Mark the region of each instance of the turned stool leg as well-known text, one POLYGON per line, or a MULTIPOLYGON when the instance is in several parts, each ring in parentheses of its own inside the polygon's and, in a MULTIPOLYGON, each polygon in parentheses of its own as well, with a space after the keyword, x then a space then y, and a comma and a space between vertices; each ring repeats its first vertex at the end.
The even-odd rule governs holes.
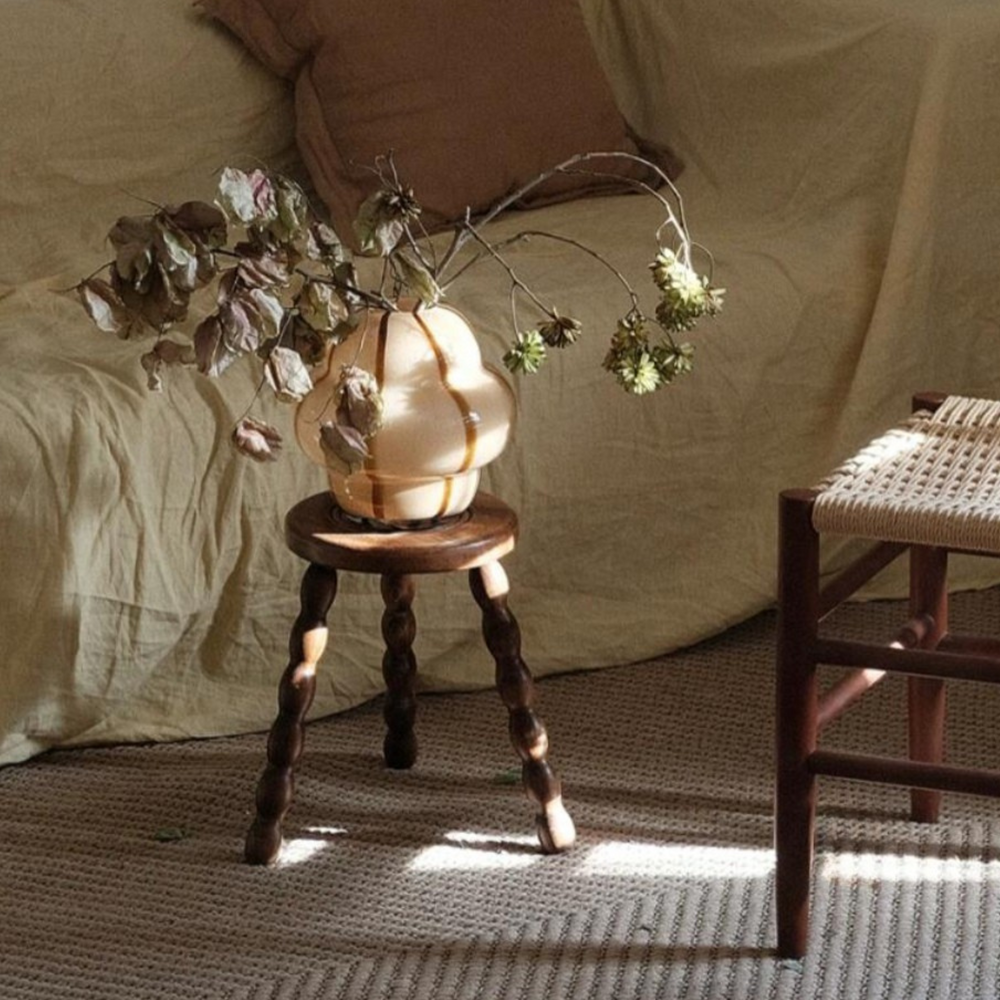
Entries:
POLYGON ((498 561, 470 571, 470 585, 474 596, 483 613, 483 635, 496 664, 496 682, 499 693, 509 712, 509 730, 512 743, 522 760, 522 779, 526 792, 542 808, 536 817, 536 827, 543 852, 553 853, 568 849, 575 842, 575 827, 562 802, 560 782, 546 760, 548 741, 545 727, 533 711, 534 689, 531 675, 520 654, 520 632, 515 618, 508 608, 506 598, 509 588, 506 574, 498 561))
POLYGON ((315 692, 315 669, 327 643, 326 617, 336 595, 337 577, 336 570, 311 563, 303 576, 300 592, 300 613, 293 626, 289 642, 290 661, 279 683, 279 713, 270 731, 267 746, 267 764, 258 782, 256 796, 256 817, 247 833, 244 856, 247 862, 253 864, 271 864, 279 857, 282 841, 282 822, 292 802, 294 791, 294 768, 301 754, 304 741, 303 723, 315 692))
MULTIPOLYGON (((909 752, 911 760, 938 763, 944 760, 946 693, 944 680, 936 678, 908 677, 908 708, 909 752)), ((910 608, 912 617, 929 615, 934 623, 921 645, 932 650, 947 630, 948 597, 947 592, 947 552, 943 549, 918 546, 910 548, 910 608)), ((912 819, 919 822, 936 822, 940 812, 941 791, 915 788, 910 791, 912 819)))
POLYGON ((808 768, 808 758, 815 749, 817 737, 817 676, 814 646, 818 628, 819 538, 811 523, 813 493, 789 490, 780 497, 776 726, 776 760, 775 821, 777 948, 781 958, 801 958, 806 952, 816 799, 815 777, 808 768))
POLYGON ((408 769, 416 762, 418 749, 414 728, 417 704, 416 699, 416 682, 417 664, 412 648, 416 630, 416 621, 411 609, 414 593, 414 583, 408 575, 387 575, 381 577, 381 590, 385 607, 382 619, 382 632, 386 647, 382 667, 386 690, 383 715, 387 728, 383 746, 384 759, 387 766, 394 769, 408 769))

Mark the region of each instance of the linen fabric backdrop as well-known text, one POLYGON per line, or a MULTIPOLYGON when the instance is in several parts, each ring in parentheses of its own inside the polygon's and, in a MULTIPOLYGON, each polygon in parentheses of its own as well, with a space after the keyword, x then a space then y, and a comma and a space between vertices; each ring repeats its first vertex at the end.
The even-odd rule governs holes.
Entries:
MULTIPOLYGON (((774 601, 775 495, 783 487, 810 484, 877 431, 905 416, 915 389, 996 395, 1000 242, 1000 62, 1000 14, 992 0, 900 5, 892 0, 822 0, 798 7, 766 0, 741 8, 719 0, 585 0, 581 8, 620 109, 641 134, 674 147, 687 163, 680 183, 693 233, 715 253, 716 282, 728 288, 725 312, 698 330, 695 373, 649 399, 627 398, 599 367, 608 339, 625 307, 592 260, 539 240, 518 251, 517 268, 587 329, 580 343, 532 379, 514 381, 520 413, 515 442, 488 471, 484 485, 519 510, 523 533, 507 565, 527 663, 537 675, 643 659, 718 632, 774 601)), ((293 95, 230 35, 181 0, 16 0, 0 9, 0 62, 6 111, 0 191, 0 542, 4 571, 0 577, 0 762, 17 761, 52 746, 207 735, 266 728, 272 717, 303 565, 283 547, 281 521, 288 506, 325 486, 323 474, 288 448, 279 465, 263 468, 238 461, 227 444, 228 429, 253 397, 253 376, 234 372, 217 382, 173 371, 163 395, 149 396, 134 344, 97 333, 66 290, 108 259, 104 236, 114 219, 162 203, 212 197, 220 167, 268 165, 309 181, 294 148, 293 95)), ((458 690, 492 683, 492 669, 465 580, 454 575, 418 581, 416 650, 425 686, 458 690)), ((346 574, 331 616, 331 640, 318 683, 314 717, 356 704, 381 691, 378 581, 346 574)), ((526 226, 559 232, 600 248, 644 286, 659 215, 653 200, 630 195, 569 201, 498 223, 497 239, 526 226)), ((510 335, 505 276, 484 266, 468 274, 451 298, 480 332, 486 359, 497 362, 510 335)), ((962 587, 995 581, 993 564, 969 560, 955 576, 962 587)), ((827 568, 845 561, 847 546, 833 546, 827 568)))

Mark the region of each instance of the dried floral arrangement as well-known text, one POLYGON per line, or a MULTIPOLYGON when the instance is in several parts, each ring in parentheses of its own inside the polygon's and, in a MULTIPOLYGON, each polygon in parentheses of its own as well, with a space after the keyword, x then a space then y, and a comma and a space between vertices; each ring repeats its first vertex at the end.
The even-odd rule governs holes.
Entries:
MULTIPOLYGON (((381 260, 380 281, 373 287, 361 287, 355 254, 345 240, 315 214, 301 188, 288 178, 258 168, 248 172, 228 166, 222 171, 215 204, 193 201, 118 220, 107 234, 115 257, 76 287, 87 313, 100 330, 147 344, 140 357, 150 389, 160 389, 165 368, 183 365, 215 378, 245 357, 262 368, 258 390, 269 386, 279 401, 297 403, 312 389, 311 368, 321 362, 329 346, 349 336, 368 309, 395 310, 406 297, 430 308, 442 301, 465 272, 485 261, 500 267, 509 283, 513 338, 503 360, 510 372, 537 373, 552 349, 567 348, 580 338, 583 323, 542 300, 517 273, 507 254, 518 244, 537 239, 557 241, 600 262, 623 291, 627 306, 613 331, 603 365, 625 391, 638 395, 653 391, 692 370, 693 346, 676 338, 721 309, 724 290, 713 286, 710 253, 690 238, 679 193, 664 172, 647 158, 624 153, 582 153, 544 172, 476 218, 469 212, 451 227, 451 237, 432 241, 422 222, 420 203, 400 176, 390 153, 374 164, 379 188, 361 204, 353 232, 360 256, 381 260), (585 171, 600 176, 599 161, 622 157, 643 164, 660 183, 618 178, 659 202, 664 214, 653 236, 655 251, 650 268, 658 299, 651 315, 642 309, 639 296, 624 274, 595 249, 567 236, 529 228, 496 242, 489 239, 486 226, 555 175, 585 171), (197 297, 207 297, 215 307, 195 323, 190 314, 197 297), (519 299, 538 317, 532 325, 523 325, 518 313, 519 299), (692 264, 695 252, 704 253, 710 270, 701 275, 692 264)), ((352 365, 341 372, 335 418, 322 436, 332 458, 357 459, 380 426, 382 404, 374 377, 352 365)), ((262 461, 274 458, 282 443, 278 429, 249 414, 239 421, 232 436, 238 451, 262 461)))

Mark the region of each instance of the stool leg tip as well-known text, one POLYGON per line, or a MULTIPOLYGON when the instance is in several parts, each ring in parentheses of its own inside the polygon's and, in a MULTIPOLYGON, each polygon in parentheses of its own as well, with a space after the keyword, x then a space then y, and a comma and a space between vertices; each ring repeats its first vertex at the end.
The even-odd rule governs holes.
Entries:
POLYGON ((244 861, 248 864, 258 866, 270 866, 275 864, 280 856, 283 843, 283 839, 280 830, 268 830, 261 827, 256 820, 251 826, 246 837, 244 849, 244 861))
POLYGON ((574 845, 576 838, 575 826, 564 806, 560 802, 548 805, 545 812, 539 813, 536 818, 536 828, 542 851, 547 854, 561 853, 574 845))
POLYGON ((412 768, 418 758, 418 746, 415 734, 411 731, 407 733, 388 732, 383 740, 383 756, 386 766, 393 770, 406 770, 412 768))

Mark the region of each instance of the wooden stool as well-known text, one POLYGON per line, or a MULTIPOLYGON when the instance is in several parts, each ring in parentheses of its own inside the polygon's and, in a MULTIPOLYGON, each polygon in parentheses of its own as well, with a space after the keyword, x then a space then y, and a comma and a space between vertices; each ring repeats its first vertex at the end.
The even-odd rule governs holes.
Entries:
POLYGON ((800 958, 806 951, 817 774, 911 786, 912 819, 927 822, 937 820, 942 790, 1000 796, 1000 772, 944 764, 945 678, 1000 682, 1000 639, 948 633, 946 573, 948 551, 1000 556, 1000 402, 926 394, 914 397, 914 417, 873 442, 813 490, 792 490, 781 494, 779 540, 775 834, 778 953, 781 957, 800 958), (818 733, 888 672, 908 674, 909 760, 816 749, 818 733), (875 574, 907 550, 910 555, 910 620, 882 646, 819 636, 819 622, 875 574), (855 535, 878 543, 820 591, 819 584, 819 534, 855 535), (820 663, 856 668, 821 696, 815 670, 820 663))
POLYGON ((278 858, 282 842, 281 825, 293 799, 294 770, 303 749, 304 720, 314 695, 316 667, 327 643, 326 617, 336 595, 338 570, 380 574, 383 600, 382 632, 387 647, 381 666, 386 684, 384 758, 390 768, 407 769, 417 760, 417 742, 414 734, 416 662, 412 647, 415 632, 413 575, 468 570, 472 593, 482 611, 484 639, 496 665, 496 686, 509 712, 509 736, 522 761, 522 781, 529 796, 540 806, 535 824, 543 851, 563 851, 575 841, 574 825, 562 803, 560 783, 547 762, 548 741, 545 728, 533 710, 533 680, 520 654, 520 631, 507 605, 508 580, 499 560, 514 549, 518 521, 513 511, 495 497, 480 492, 468 512, 445 523, 422 530, 377 531, 348 518, 336 507, 330 495, 323 492, 295 505, 285 517, 286 543, 293 552, 310 562, 301 584, 301 610, 290 635, 290 662, 279 683, 279 713, 269 733, 266 765, 256 788, 256 817, 247 834, 244 859, 251 864, 270 864, 278 858))

